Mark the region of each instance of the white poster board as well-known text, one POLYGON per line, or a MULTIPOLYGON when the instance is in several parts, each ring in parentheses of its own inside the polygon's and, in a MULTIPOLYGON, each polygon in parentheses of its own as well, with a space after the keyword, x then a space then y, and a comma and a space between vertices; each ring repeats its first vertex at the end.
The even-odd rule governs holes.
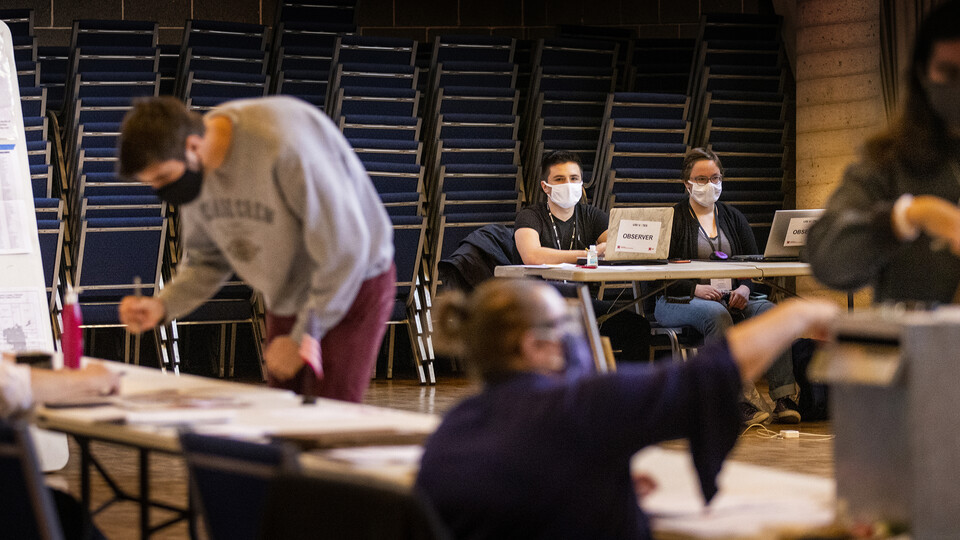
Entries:
MULTIPOLYGON (((0 228, 0 351, 37 350, 54 351, 54 346, 33 201, 17 74, 10 31, 6 24, 0 21, 0 228)), ((57 470, 65 466, 69 456, 66 436, 34 430, 34 437, 43 471, 57 470)))

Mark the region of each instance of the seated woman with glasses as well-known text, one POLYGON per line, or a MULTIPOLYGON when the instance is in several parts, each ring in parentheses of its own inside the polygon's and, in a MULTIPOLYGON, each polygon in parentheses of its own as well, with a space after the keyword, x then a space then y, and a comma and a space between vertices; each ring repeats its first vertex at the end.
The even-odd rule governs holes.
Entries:
MULTIPOLYGON (((669 257, 676 259, 707 259, 722 260, 734 255, 758 253, 755 237, 745 216, 735 208, 719 201, 722 188, 723 168, 719 157, 709 149, 695 148, 688 152, 683 161, 682 175, 688 198, 675 205, 669 257)), ((737 321, 746 319, 769 310, 775 305, 764 298, 751 298, 752 286, 750 280, 704 279, 675 281, 656 302, 655 317, 660 324, 670 327, 692 326, 706 338, 721 335, 737 321)), ((792 397, 797 393, 791 352, 788 348, 765 374, 769 387, 769 396, 774 402, 773 421, 779 423, 799 423, 802 418, 792 397)), ((772 416, 764 410, 751 381, 746 381, 741 406, 742 421, 747 424, 768 422, 772 416)))
POLYGON ((484 385, 482 391, 449 411, 426 445, 416 483, 457 538, 489 539, 510 538, 536 539, 599 538, 608 540, 650 538, 648 521, 638 505, 638 498, 654 487, 651 480, 630 474, 630 457, 646 445, 687 437, 705 498, 709 501, 716 492, 715 477, 739 433, 737 400, 742 380, 758 376, 778 353, 807 331, 820 336, 838 310, 833 304, 793 300, 730 329, 725 336, 709 342, 691 362, 629 365, 604 375, 565 376, 565 367, 583 365, 575 333, 569 332, 570 310, 555 289, 540 281, 492 279, 481 284, 468 298, 459 292, 441 297, 435 308, 435 343, 463 357, 468 368, 484 385))

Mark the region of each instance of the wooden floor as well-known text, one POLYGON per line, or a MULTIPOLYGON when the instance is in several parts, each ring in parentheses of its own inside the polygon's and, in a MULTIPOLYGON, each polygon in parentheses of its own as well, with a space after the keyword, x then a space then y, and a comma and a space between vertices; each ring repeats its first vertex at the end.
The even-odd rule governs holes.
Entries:
MULTIPOLYGON (((730 459, 778 468, 783 470, 829 476, 833 475, 833 445, 831 440, 793 439, 768 439, 757 436, 755 428, 741 437, 730 459)), ((477 387, 464 378, 442 377, 436 386, 420 386, 415 380, 377 380, 372 382, 364 401, 374 405, 430 413, 442 414, 462 398, 477 391, 477 387)), ((156 499, 179 506, 184 503, 186 495, 186 476, 183 461, 176 457, 153 454, 151 466, 153 492, 156 499)), ((117 482, 132 494, 138 492, 137 454, 128 448, 94 444, 93 451, 116 477, 117 482)), ((139 508, 133 502, 117 503, 95 517, 95 521, 107 537, 113 539, 125 539, 138 538, 139 508)), ((56 475, 56 480, 65 484, 73 494, 79 495, 79 449, 71 440, 71 458, 66 468, 56 475)), ((785 428, 797 429, 806 434, 830 434, 830 422, 813 422, 785 428)), ((188 537, 186 526, 181 522, 158 533, 153 538, 176 539, 188 537)), ((106 485, 95 476, 93 491, 95 506, 110 496, 106 485)), ((159 523, 170 517, 166 512, 154 510, 152 514, 153 523, 159 523)), ((666 445, 675 448, 683 447, 684 443, 677 441, 666 445)), ((781 426, 771 425, 771 429, 778 431, 781 426)))

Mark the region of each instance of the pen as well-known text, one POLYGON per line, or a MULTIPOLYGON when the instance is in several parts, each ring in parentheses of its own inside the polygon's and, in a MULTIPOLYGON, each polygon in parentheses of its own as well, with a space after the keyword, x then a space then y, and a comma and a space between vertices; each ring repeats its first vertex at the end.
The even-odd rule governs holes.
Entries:
POLYGON ((133 286, 134 284, 134 295, 138 298, 142 296, 142 282, 141 277, 138 275, 134 277, 133 286))

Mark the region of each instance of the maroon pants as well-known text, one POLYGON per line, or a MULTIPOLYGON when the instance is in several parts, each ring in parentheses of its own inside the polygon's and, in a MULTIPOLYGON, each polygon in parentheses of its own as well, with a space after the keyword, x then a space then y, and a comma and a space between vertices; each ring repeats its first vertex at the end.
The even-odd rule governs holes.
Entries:
MULTIPOLYGON (((370 377, 386 328, 386 324, 391 312, 395 298, 396 267, 392 265, 387 271, 363 282, 353 303, 342 320, 325 334, 320 343, 323 378, 318 380, 312 368, 305 364, 295 377, 287 381, 278 381, 267 375, 270 386, 288 389, 303 394, 356 402, 360 402, 369 385, 370 377)), ((296 316, 275 316, 268 311, 266 315, 267 345, 274 337, 288 335, 296 321, 296 316)))

